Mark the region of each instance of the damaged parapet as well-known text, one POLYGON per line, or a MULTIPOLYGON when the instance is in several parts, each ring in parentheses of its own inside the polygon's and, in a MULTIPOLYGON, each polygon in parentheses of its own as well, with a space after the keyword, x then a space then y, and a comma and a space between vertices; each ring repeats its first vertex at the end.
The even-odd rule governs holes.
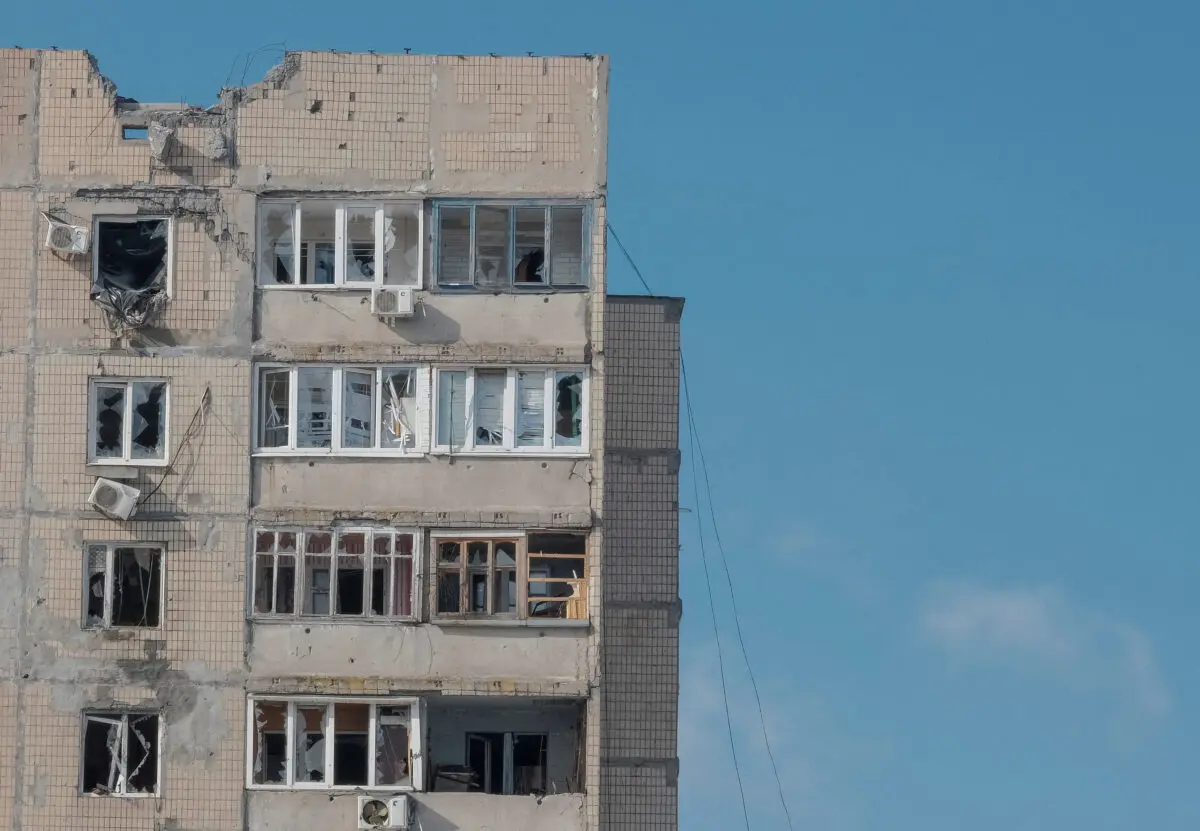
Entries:
POLYGON ((220 104, 206 109, 190 106, 181 108, 177 105, 157 104, 144 104, 128 99, 118 98, 115 106, 118 118, 124 127, 134 129, 145 129, 152 156, 155 161, 168 166, 180 143, 181 128, 200 128, 204 133, 198 152, 212 161, 224 161, 230 158, 232 145, 229 122, 224 105, 220 104))
POLYGON ((111 328, 137 328, 145 325, 156 317, 167 301, 168 254, 170 220, 165 218, 103 220, 96 224, 96 264, 90 297, 107 313, 111 328))

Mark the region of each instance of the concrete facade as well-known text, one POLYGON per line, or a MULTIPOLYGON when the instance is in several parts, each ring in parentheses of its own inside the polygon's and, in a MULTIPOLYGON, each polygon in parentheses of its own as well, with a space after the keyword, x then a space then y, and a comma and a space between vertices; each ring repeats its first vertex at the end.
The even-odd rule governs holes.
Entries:
POLYGON ((605 206, 608 61, 603 57, 527 58, 291 53, 258 84, 225 90, 210 110, 123 100, 86 52, 0 49, 0 400, 8 406, 0 449, 0 818, 15 830, 65 827, 186 831, 358 828, 361 798, 408 794, 414 829, 675 829, 677 809, 678 531, 678 338, 682 300, 605 296, 605 206), (97 511, 88 496, 101 477, 138 490, 136 511, 124 521, 97 511), (410 285, 413 315, 387 318, 372 311, 373 290, 410 285), (133 292, 104 280, 128 278, 161 248, 162 266, 133 292), (469 258, 468 285, 450 284, 456 256, 469 258), (288 231, 272 231, 267 212, 282 204, 288 231), (89 239, 72 251, 71 229, 86 229, 89 239))

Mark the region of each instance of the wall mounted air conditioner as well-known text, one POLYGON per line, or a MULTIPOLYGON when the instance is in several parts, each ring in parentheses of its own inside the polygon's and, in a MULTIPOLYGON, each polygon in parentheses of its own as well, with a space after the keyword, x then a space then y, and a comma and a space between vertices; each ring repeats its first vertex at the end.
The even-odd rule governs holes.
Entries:
POLYGON ((45 241, 45 247, 66 254, 83 254, 87 252, 90 246, 90 228, 70 224, 43 214, 49 224, 45 241))
POLYGON ((414 298, 412 289, 404 287, 385 287, 372 289, 371 306, 372 313, 381 318, 396 318, 411 317, 414 313, 414 298))
POLYGON ((410 826, 410 802, 407 794, 387 796, 377 796, 359 795, 358 800, 358 830, 363 831, 406 831, 410 826))
POLYGON ((141 490, 119 482, 104 478, 98 478, 87 500, 94 508, 112 518, 122 520, 128 520, 134 512, 141 494, 141 490))

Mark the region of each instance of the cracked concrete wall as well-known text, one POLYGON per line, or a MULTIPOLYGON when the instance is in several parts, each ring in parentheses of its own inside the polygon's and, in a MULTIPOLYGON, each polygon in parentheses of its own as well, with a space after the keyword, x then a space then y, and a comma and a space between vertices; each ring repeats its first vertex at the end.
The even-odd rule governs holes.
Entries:
POLYGON ((0 778, 0 814, 17 830, 75 824, 95 829, 223 829, 295 827, 298 816, 344 824, 354 797, 244 792, 244 690, 323 694, 446 693, 587 698, 586 795, 536 799, 419 794, 424 829, 472 828, 493 817, 505 828, 599 828, 601 581, 605 406, 604 338, 607 61, 604 57, 526 58, 292 53, 259 84, 223 91, 219 106, 208 109, 128 103, 85 52, 0 49, 0 393, 11 414, 0 434, 0 688, 0 778), (247 529, 256 521, 319 525, 345 518, 385 519, 426 528, 547 527, 589 529, 589 628, 404 626, 399 639, 390 627, 364 624, 246 623, 247 529), (573 198, 592 203, 590 286, 572 293, 448 294, 431 287, 427 273, 416 318, 387 324, 370 315, 366 291, 282 292, 254 287, 257 199, 315 191, 372 198, 487 195, 573 198), (252 365, 265 361, 584 364, 591 367, 591 454, 583 459, 250 459, 252 365), (104 375, 170 377, 170 469, 139 467, 130 483, 151 494, 130 523, 106 520, 85 506, 86 492, 102 468, 87 465, 87 379, 104 375), (173 263, 169 300, 159 318, 137 331, 116 330, 89 297, 92 260, 47 251, 41 210, 84 227, 103 215, 169 216, 173 263), (78 796, 81 709, 117 705, 165 710, 162 799, 120 800, 78 796), (160 629, 129 634, 81 630, 84 540, 165 542, 166 604, 160 629), (122 137, 122 128, 152 123, 174 130, 165 153, 122 137))

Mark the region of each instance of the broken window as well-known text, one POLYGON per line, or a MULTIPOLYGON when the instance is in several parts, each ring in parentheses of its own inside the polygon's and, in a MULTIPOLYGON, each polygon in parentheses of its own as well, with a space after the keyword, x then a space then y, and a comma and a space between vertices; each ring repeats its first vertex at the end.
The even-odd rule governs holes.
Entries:
POLYGON ((583 534, 561 533, 531 533, 528 538, 527 554, 528 572, 527 597, 527 613, 529 617, 546 618, 587 619, 586 574, 586 538, 583 534))
POLYGON ((440 452, 476 451, 581 452, 586 448, 586 411, 587 373, 581 369, 558 370, 503 368, 479 368, 475 369, 443 369, 437 371, 435 447, 440 452), (554 408, 547 413, 548 402, 554 408))
POLYGON ((413 765, 420 758, 414 745, 420 740, 417 703, 409 699, 254 699, 251 705, 250 786, 297 788, 409 788, 414 782, 413 765))
POLYGON ((254 611, 258 614, 295 614, 297 539, 297 532, 281 530, 260 530, 255 532, 255 562, 254 611))
POLYGON ((422 214, 420 202, 362 205, 347 205, 335 201, 307 200, 303 201, 266 201, 261 204, 259 214, 259 283, 264 286, 347 287, 367 287, 380 284, 419 285, 422 266, 422 214))
POLYGON ((572 532, 531 532, 524 546, 521 538, 475 536, 435 535, 431 543, 434 576, 433 609, 436 616, 487 616, 587 620, 586 535, 572 532))
POLYGON ((437 538, 434 543, 436 554, 436 614, 444 615, 515 616, 517 611, 517 573, 518 539, 486 539, 478 538, 456 539, 437 538))
POLYGON ((257 529, 254 535, 255 557, 253 599, 255 615, 296 615, 360 618, 367 616, 410 618, 413 614, 414 555, 414 533, 387 528, 315 529, 257 529), (299 604, 296 597, 298 590, 302 594, 299 604))
POLYGON ((439 286, 474 287, 492 290, 516 287, 552 287, 571 288, 585 285, 584 236, 586 231, 585 206, 519 203, 512 205, 487 204, 469 205, 443 203, 435 206, 437 237, 435 249, 437 253, 436 269, 439 286))
POLYGON ((103 378, 92 380, 90 387, 90 447, 89 460, 94 463, 145 463, 166 462, 167 402, 167 383, 159 380, 126 380, 103 378))
POLYGON ((466 738, 466 753, 467 765, 472 774, 469 789, 494 794, 523 795, 538 795, 546 793, 548 735, 544 733, 467 733, 466 738))
POLYGON ((90 712, 84 715, 83 757, 81 791, 88 795, 128 796, 156 794, 158 789, 159 741, 159 715, 150 713, 116 712, 90 712))
POLYGON ((170 220, 166 218, 122 218, 97 219, 95 226, 94 265, 91 298, 107 312, 112 320, 134 327, 145 325, 161 308, 168 298, 170 261, 170 220))
POLYGON ((297 451, 333 453, 378 450, 408 451, 416 448, 421 415, 418 411, 418 384, 427 384, 414 368, 393 366, 377 367, 348 367, 301 365, 290 367, 260 367, 258 389, 257 438, 259 450, 297 451))
POLYGON ((163 592, 161 547, 96 543, 89 543, 85 548, 86 569, 84 615, 84 628, 93 629, 124 627, 159 627, 163 592))

